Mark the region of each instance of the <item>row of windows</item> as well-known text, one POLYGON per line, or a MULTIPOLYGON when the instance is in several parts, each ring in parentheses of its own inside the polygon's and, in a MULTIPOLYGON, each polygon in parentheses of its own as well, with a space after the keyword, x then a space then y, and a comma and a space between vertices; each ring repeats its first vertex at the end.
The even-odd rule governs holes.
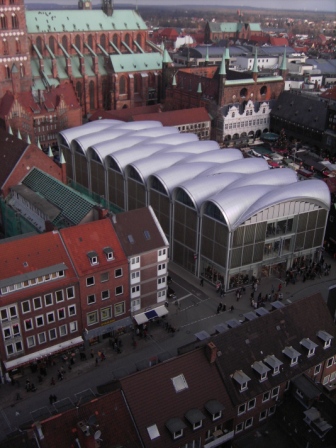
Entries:
POLYGON ((33 335, 26 338, 27 343, 27 347, 30 348, 35 347, 37 342, 39 345, 43 344, 47 342, 47 333, 48 335, 49 341, 53 341, 59 337, 63 337, 70 333, 75 333, 78 329, 77 321, 69 322, 69 326, 66 324, 59 326, 57 332, 57 328, 50 329, 48 332, 42 332, 36 335, 38 336, 33 335))
MULTIPOLYGON (((104 308, 87 313, 87 325, 90 326, 98 323, 99 321, 99 311, 100 313, 100 321, 105 321, 112 318, 113 314, 112 313, 112 306, 111 306, 104 308)), ((114 305, 114 317, 120 316, 120 315, 124 314, 126 310, 125 307, 125 302, 121 302, 114 305)))
POLYGON ((242 121, 241 122, 225 124, 225 129, 234 129, 236 128, 252 126, 262 124, 267 124, 269 120, 268 118, 263 118, 265 119, 260 119, 245 121, 246 122, 242 121))
MULTIPOLYGON (((238 415, 242 415, 243 414, 247 411, 249 411, 255 408, 256 404, 256 398, 253 398, 253 399, 246 403, 241 404, 238 408, 238 415)), ((265 392, 262 397, 262 403, 266 402, 270 400, 270 398, 274 398, 278 397, 280 390, 280 386, 278 386, 269 391, 265 392)))
MULTIPOLYGON (((100 275, 100 282, 107 282, 109 279, 109 272, 105 272, 101 274, 100 275)), ((87 277, 86 282, 86 286, 91 286, 95 285, 95 277, 93 276, 89 276, 91 277, 87 277)), ((123 276, 123 269, 121 268, 117 268, 119 269, 115 269, 114 273, 114 277, 117 278, 119 278, 123 276)))
MULTIPOLYGON (((0 15, 0 29, 5 30, 9 29, 8 28, 8 22, 9 22, 6 16, 2 13, 0 15)), ((11 28, 14 29, 18 29, 19 27, 19 21, 17 16, 13 11, 11 14, 11 28)))
MULTIPOLYGON (((91 294, 87 296, 87 304, 90 305, 96 303, 96 294, 91 294)), ((110 298, 110 290, 105 290, 101 292, 101 300, 105 300, 110 298)), ((123 294, 123 286, 117 286, 115 289, 115 296, 117 296, 123 294)))
POLYGON ((64 271, 62 270, 63 271, 59 271, 49 274, 43 275, 39 277, 28 280, 4 287, 1 288, 1 294, 4 294, 9 293, 13 291, 22 289, 27 287, 34 286, 38 284, 54 280, 60 277, 64 277, 64 271))
MULTIPOLYGON (((236 426, 235 433, 238 433, 244 430, 245 429, 250 428, 253 424, 253 417, 251 417, 249 418, 243 422, 242 422, 237 425, 236 426)), ((267 416, 270 416, 274 414, 276 409, 276 407, 275 405, 267 409, 263 410, 259 415, 259 421, 261 421, 267 418, 267 416)))
POLYGON ((65 319, 67 316, 71 317, 76 315, 76 305, 69 305, 67 311, 65 307, 55 310, 45 314, 47 315, 41 315, 34 317, 36 319, 30 318, 24 320, 25 331, 29 331, 34 329, 34 319, 36 327, 40 327, 44 325, 44 323, 49 324, 56 322, 56 318, 59 321, 65 319))
POLYGON ((206 123, 199 123, 197 124, 192 124, 188 125, 178 126, 178 130, 181 131, 198 129, 207 127, 206 126, 206 123))
POLYGON ((54 303, 59 303, 65 301, 65 295, 67 299, 70 300, 75 298, 75 291, 74 287, 67 287, 64 295, 64 290, 59 290, 53 293, 53 292, 45 294, 43 297, 36 297, 31 300, 26 300, 21 303, 22 314, 26 314, 34 310, 38 310, 43 308, 43 306, 46 307, 52 306, 54 303))

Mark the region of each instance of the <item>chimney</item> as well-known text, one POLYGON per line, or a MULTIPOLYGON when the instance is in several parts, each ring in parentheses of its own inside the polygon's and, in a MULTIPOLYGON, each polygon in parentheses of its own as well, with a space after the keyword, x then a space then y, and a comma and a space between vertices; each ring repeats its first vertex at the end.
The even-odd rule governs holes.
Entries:
POLYGON ((206 347, 206 355, 210 364, 213 364, 216 360, 217 356, 217 352, 218 350, 216 346, 213 342, 209 342, 206 347))

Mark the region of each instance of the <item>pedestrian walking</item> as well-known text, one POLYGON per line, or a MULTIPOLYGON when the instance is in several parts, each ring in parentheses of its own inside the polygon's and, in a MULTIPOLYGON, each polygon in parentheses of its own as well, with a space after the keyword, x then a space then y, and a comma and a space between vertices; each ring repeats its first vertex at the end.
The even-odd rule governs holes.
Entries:
POLYGON ((217 314, 219 314, 222 308, 222 304, 220 303, 217 308, 217 314))
POLYGON ((200 280, 200 286, 203 287, 204 285, 204 281, 202 277, 200 280))
POLYGON ((278 288, 278 292, 280 292, 282 288, 282 283, 279 283, 278 288))
POLYGON ((54 395, 52 397, 54 403, 57 402, 57 397, 58 396, 54 395))
POLYGON ((52 393, 49 397, 49 400, 51 406, 53 403, 53 396, 52 393))
POLYGON ((55 380, 53 376, 51 379, 50 385, 55 385, 55 380))
POLYGON ((222 309, 223 312, 227 311, 226 310, 226 304, 223 304, 222 309))
POLYGON ((90 353, 91 355, 92 360, 94 357, 94 351, 92 348, 90 353))

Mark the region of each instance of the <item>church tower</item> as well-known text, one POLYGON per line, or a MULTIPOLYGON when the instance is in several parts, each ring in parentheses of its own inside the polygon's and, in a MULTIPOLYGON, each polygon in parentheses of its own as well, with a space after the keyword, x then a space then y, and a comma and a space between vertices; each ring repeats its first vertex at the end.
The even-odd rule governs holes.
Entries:
POLYGON ((103 4, 102 5, 102 9, 107 16, 112 16, 113 12, 113 7, 112 0, 102 0, 103 4))
POLYGON ((31 66, 29 52, 25 11, 24 0, 2 0, 0 3, 0 27, 1 31, 0 50, 0 98, 4 95, 7 90, 12 91, 12 73, 20 77, 20 91, 29 91, 31 84, 31 66), (15 68, 13 72, 13 64, 15 64, 15 68))

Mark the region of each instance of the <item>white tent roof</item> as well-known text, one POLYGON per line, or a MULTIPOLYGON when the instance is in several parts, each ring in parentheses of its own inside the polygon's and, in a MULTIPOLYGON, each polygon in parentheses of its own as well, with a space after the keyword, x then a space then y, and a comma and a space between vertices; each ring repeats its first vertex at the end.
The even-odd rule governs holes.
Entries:
POLYGON ((116 120, 103 119, 96 121, 90 122, 80 126, 75 127, 60 131, 60 133, 67 142, 70 148, 71 141, 75 138, 88 134, 98 132, 106 128, 118 125, 124 123, 122 121, 116 120))

